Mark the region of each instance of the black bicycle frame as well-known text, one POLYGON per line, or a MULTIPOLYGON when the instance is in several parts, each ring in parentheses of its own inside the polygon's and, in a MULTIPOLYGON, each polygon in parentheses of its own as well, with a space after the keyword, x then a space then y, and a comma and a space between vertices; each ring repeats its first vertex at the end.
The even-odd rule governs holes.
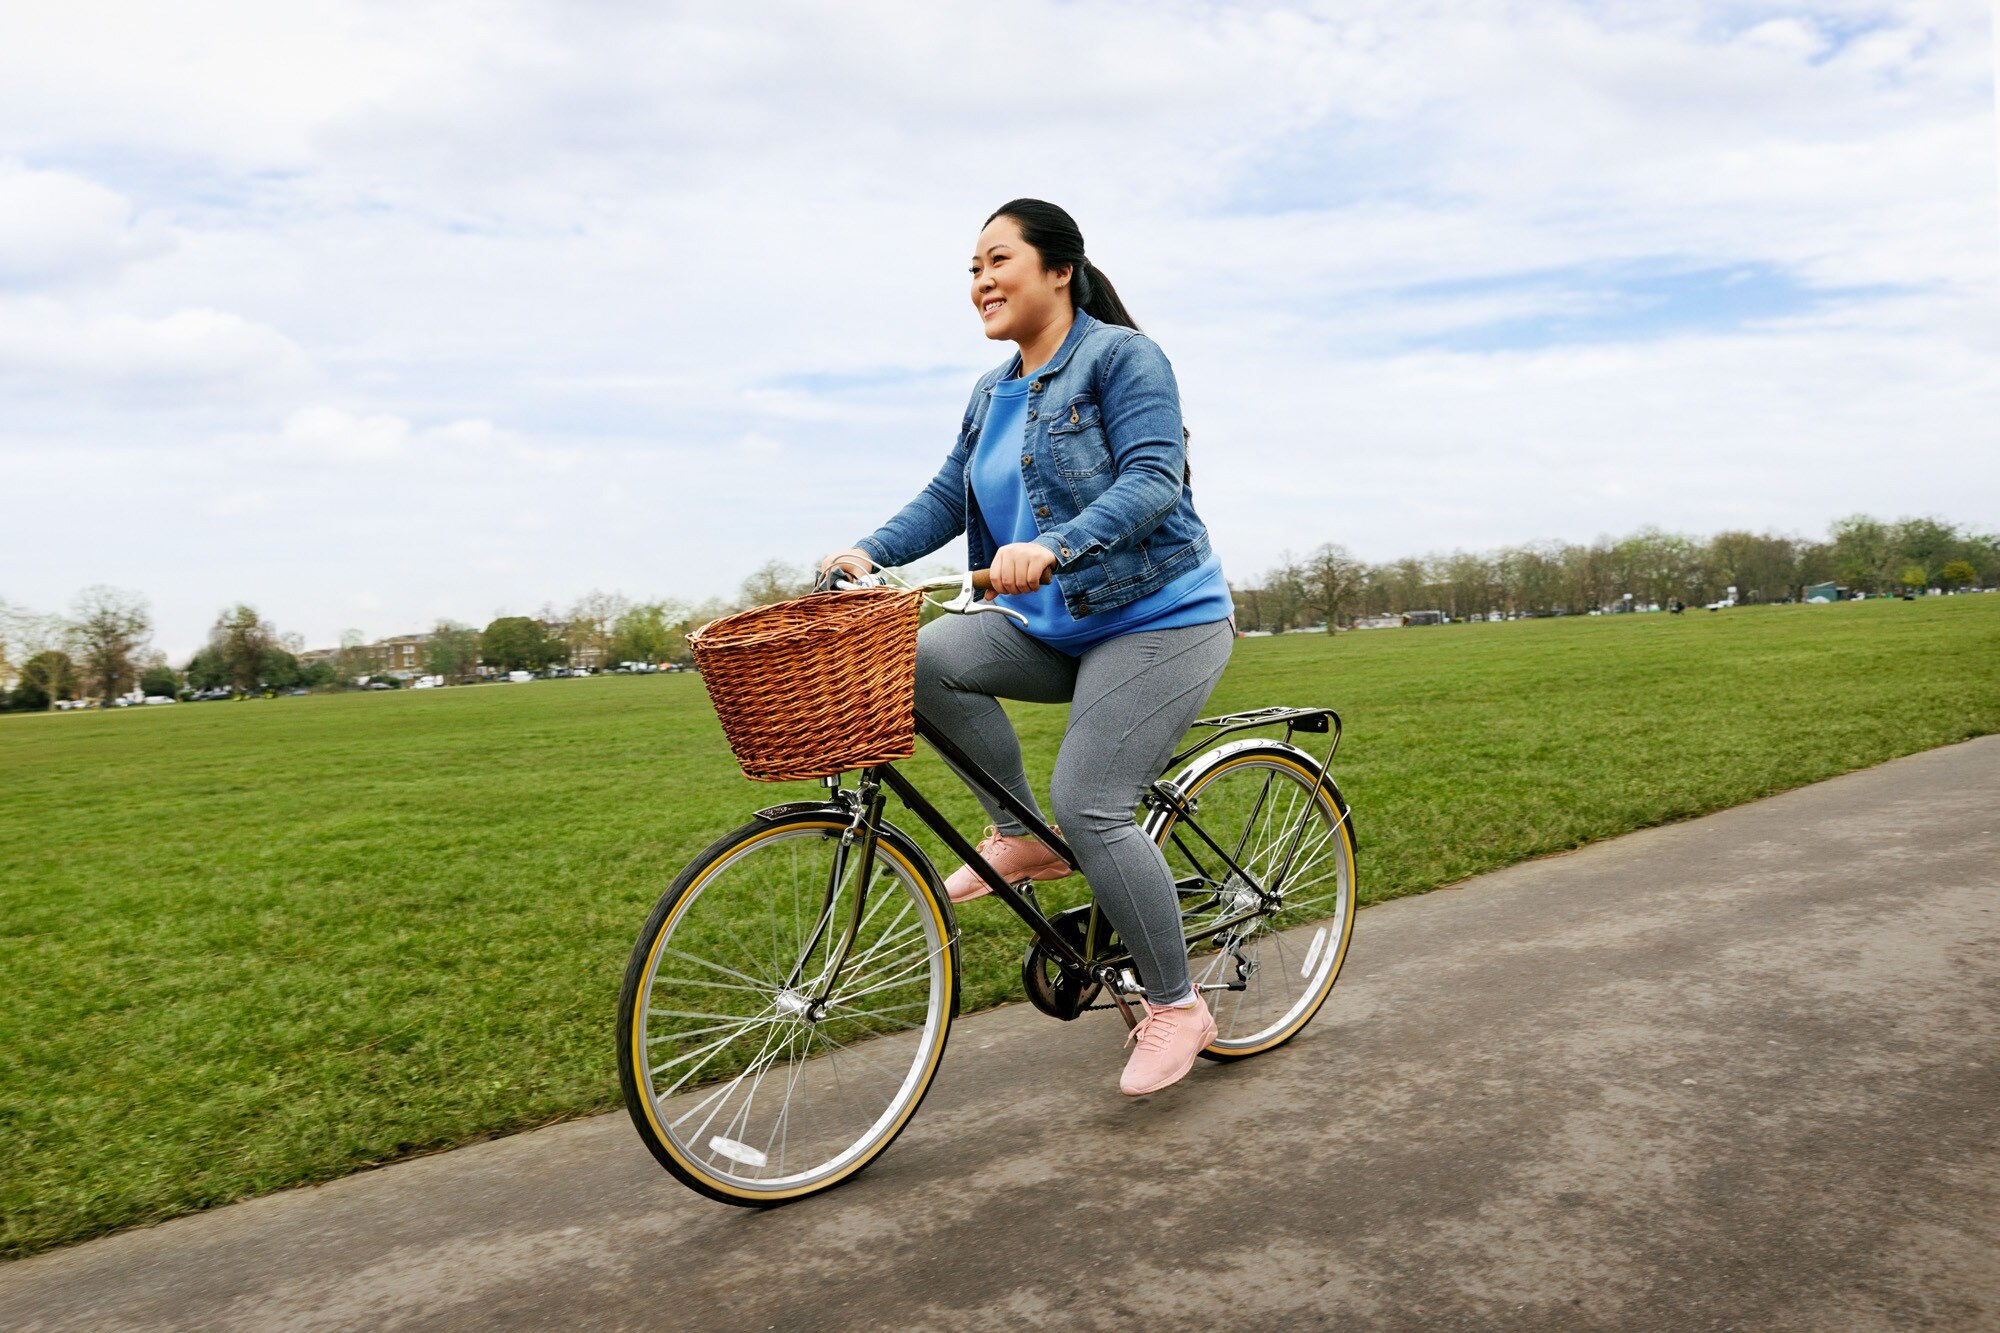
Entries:
MULTIPOLYGON (((1084 973, 1105 972, 1130 954, 1116 955, 1108 961, 1085 958, 1059 933, 1031 896, 1009 884, 959 831, 890 763, 862 769, 850 821, 830 871, 826 899, 813 934, 787 985, 799 984, 806 958, 823 939, 848 868, 848 851, 858 834, 861 843, 856 893, 839 943, 831 945, 813 1000, 820 1003, 842 967, 866 909, 866 891, 877 846, 883 801, 879 788, 887 787, 961 858, 1064 965, 1084 973)), ((915 718, 916 731, 965 780, 993 800, 1072 866, 1077 864, 1073 852, 1059 834, 920 713, 915 718)), ((1316 785, 1325 778, 1341 735, 1339 716, 1330 709, 1269 708, 1197 721, 1193 726, 1218 732, 1171 757, 1169 771, 1224 734, 1265 726, 1285 725, 1287 742, 1295 730, 1319 733, 1332 732, 1333 740, 1315 775, 1316 785)), ((1224 864, 1230 875, 1251 888, 1266 905, 1274 900, 1287 875, 1304 829, 1303 820, 1295 830, 1269 887, 1260 883, 1203 829, 1173 782, 1158 778, 1148 787, 1148 802, 1176 816, 1176 843, 1207 879, 1213 880, 1185 843, 1179 842, 1180 828, 1191 829, 1224 864)), ((1248 910, 1208 924, 1191 940, 1215 936, 1256 914, 1248 910)))

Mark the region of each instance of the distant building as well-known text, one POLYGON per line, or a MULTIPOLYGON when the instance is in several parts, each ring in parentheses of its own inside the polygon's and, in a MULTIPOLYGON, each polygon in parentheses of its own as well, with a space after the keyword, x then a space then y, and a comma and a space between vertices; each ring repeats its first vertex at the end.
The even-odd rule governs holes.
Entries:
POLYGON ((390 637, 366 646, 363 651, 367 654, 372 674, 392 676, 401 679, 408 679, 423 674, 425 651, 432 636, 429 632, 390 637))

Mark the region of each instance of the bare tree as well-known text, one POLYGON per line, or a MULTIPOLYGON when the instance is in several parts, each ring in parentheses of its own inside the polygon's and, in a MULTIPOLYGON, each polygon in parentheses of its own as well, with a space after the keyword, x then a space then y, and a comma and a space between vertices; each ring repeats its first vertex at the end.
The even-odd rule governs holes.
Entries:
POLYGON ((355 681, 362 676, 370 674, 372 663, 366 647, 365 637, 359 629, 350 628, 342 631, 334 660, 335 678, 338 683, 345 684, 355 681))
POLYGON ((103 707, 130 688, 138 676, 138 657, 153 627, 145 600, 138 594, 100 585, 85 589, 74 601, 67 636, 86 697, 94 695, 103 707))
POLYGON ((569 660, 573 666, 603 666, 607 661, 609 644, 617 621, 632 605, 623 595, 593 590, 575 602, 561 618, 561 635, 569 651, 569 660))
POLYGON ((65 648, 69 635, 69 626, 60 616, 36 614, 16 607, 10 609, 8 632, 16 662, 17 687, 41 698, 43 707, 52 710, 59 700, 71 696, 76 687, 76 674, 73 663, 65 648))
POLYGON ((1365 575, 1365 566, 1354 558, 1343 546, 1335 543, 1324 543, 1311 552, 1298 568, 1298 582, 1307 605, 1323 618, 1326 633, 1334 633, 1340 609, 1359 588, 1365 575))
POLYGON ((4 599, 0 599, 0 691, 11 689, 18 675, 19 643, 17 622, 27 613, 4 599))
POLYGON ((746 606, 763 605, 792 599, 812 592, 815 578, 809 570, 778 560, 771 560, 745 579, 741 588, 741 599, 746 606))

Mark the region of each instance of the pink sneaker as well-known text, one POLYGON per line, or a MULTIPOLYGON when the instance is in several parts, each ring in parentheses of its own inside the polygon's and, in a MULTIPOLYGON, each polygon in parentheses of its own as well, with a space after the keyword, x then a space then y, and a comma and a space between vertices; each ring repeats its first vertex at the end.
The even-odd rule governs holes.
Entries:
MULTIPOLYGON (((1030 880, 1044 881, 1063 878, 1073 873, 1073 868, 1039 840, 1029 835, 999 835, 996 826, 990 825, 976 849, 1010 885, 1017 885, 1030 880)), ((990 889, 985 880, 969 866, 961 866, 948 877, 945 888, 952 903, 963 903, 989 893, 990 889)))
POLYGON ((1199 998, 1189 1007, 1158 1007, 1143 1001, 1146 1014, 1129 1035, 1127 1044, 1137 1043, 1121 1077, 1120 1090, 1128 1096, 1140 1096, 1159 1091, 1179 1081, 1190 1071, 1197 1056, 1216 1036, 1217 1026, 1206 1002, 1199 998))

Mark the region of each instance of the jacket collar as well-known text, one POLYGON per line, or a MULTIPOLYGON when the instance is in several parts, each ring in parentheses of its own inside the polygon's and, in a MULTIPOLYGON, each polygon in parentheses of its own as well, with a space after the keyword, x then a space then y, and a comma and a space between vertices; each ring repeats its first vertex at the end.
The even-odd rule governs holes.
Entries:
MULTIPOLYGON (((1060 372, 1083 339, 1099 322, 1079 308, 1075 313, 1072 325, 1063 342, 1047 363, 1036 372, 1036 379, 1045 380, 1060 372)), ((1018 350, 1002 368, 995 380, 1016 377, 1021 365, 1021 357, 1018 350)), ((993 385, 987 385, 986 394, 991 395, 993 385)))

